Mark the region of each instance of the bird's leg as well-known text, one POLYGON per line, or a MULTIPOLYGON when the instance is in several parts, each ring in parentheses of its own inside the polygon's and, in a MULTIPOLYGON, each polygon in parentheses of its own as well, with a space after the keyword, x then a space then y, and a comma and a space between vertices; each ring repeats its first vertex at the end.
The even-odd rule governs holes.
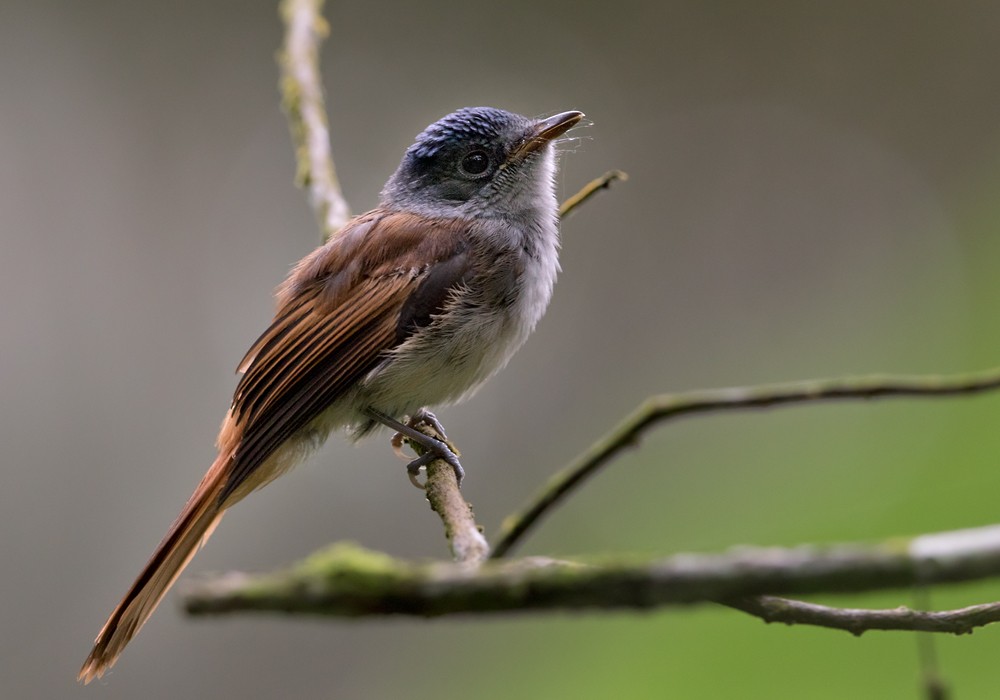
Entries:
POLYGON ((420 408, 405 424, 369 406, 364 412, 372 419, 398 432, 391 441, 398 454, 404 437, 422 446, 426 451, 407 465, 407 471, 415 485, 420 485, 414 478, 419 474, 420 469, 436 459, 443 459, 453 468, 459 486, 464 478, 464 471, 453 448, 446 443, 447 437, 443 428, 432 412, 420 408), (431 426, 444 440, 439 440, 424 433, 416 427, 422 423, 431 426))

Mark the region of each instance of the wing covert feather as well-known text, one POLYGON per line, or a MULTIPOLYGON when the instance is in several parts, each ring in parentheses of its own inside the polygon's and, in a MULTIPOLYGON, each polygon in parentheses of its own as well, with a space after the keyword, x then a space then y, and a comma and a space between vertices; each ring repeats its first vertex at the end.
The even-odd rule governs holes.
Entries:
POLYGON ((239 428, 229 478, 219 500, 267 482, 271 475, 255 473, 284 442, 316 418, 382 360, 387 352, 403 341, 443 305, 450 289, 462 283, 469 266, 467 224, 453 220, 429 220, 409 214, 375 211, 358 218, 330 242, 302 260, 279 289, 277 315, 269 328, 261 335, 239 365, 244 372, 234 395, 231 413, 239 428), (420 318, 410 319, 410 308, 418 310, 420 318))

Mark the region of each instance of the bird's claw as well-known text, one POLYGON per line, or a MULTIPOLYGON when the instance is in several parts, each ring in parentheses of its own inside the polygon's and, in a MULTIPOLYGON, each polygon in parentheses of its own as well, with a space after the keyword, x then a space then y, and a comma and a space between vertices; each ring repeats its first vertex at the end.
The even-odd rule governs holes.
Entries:
POLYGON ((465 473, 455 451, 448 443, 426 435, 422 439, 406 437, 420 444, 426 451, 422 454, 408 463, 406 469, 412 483, 419 488, 425 488, 418 479, 421 469, 438 459, 444 460, 451 466, 455 474, 458 485, 461 486, 465 473))
POLYGON ((447 443, 449 439, 442 425, 434 413, 425 408, 420 408, 407 422, 408 425, 419 430, 419 425, 428 425, 440 436, 441 440, 447 443))
POLYGON ((419 444, 425 451, 415 459, 410 460, 406 468, 411 482, 418 488, 426 488, 418 479, 421 469, 437 459, 442 459, 452 467, 460 487, 465 474, 458 457, 459 452, 450 442, 440 422, 433 413, 425 409, 420 409, 403 424, 370 408, 369 413, 380 422, 397 430, 391 439, 391 445, 395 453, 402 459, 410 459, 403 451, 406 441, 419 444), (430 436, 420 430, 423 425, 430 426, 442 439, 430 436))

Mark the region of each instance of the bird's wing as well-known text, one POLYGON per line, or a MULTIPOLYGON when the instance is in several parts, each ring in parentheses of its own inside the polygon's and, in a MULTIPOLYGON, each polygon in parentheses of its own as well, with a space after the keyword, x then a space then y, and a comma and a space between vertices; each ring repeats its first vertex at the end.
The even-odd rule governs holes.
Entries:
POLYGON ((382 360, 387 352, 407 338, 415 329, 427 324, 469 272, 468 225, 452 219, 427 219, 407 213, 376 211, 355 220, 333 240, 301 261, 278 291, 278 309, 271 325, 256 341, 239 366, 244 374, 235 392, 229 418, 220 437, 220 448, 233 454, 228 481, 219 499, 224 500, 238 490, 242 493, 270 480, 266 474, 249 479, 286 439, 313 420, 382 360))

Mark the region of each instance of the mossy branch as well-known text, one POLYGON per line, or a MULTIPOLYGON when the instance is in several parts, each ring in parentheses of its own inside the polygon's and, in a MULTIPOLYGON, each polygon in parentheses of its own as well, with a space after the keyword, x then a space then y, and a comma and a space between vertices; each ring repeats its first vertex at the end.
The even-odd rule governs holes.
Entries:
MULTIPOLYGON (((287 571, 260 575, 234 574, 186 586, 185 609, 193 615, 214 615, 247 611, 348 617, 395 615, 430 617, 459 614, 541 611, 642 609, 723 601, 764 618, 785 622, 802 622, 782 615, 768 599, 755 598, 751 606, 746 597, 770 593, 789 595, 860 592, 979 579, 1000 574, 1000 526, 893 540, 871 545, 850 544, 827 547, 739 548, 723 554, 684 554, 654 561, 575 562, 536 558, 489 562, 478 568, 442 563, 413 563, 341 543, 321 551, 287 571)), ((998 606, 979 606, 942 615, 902 610, 889 611, 841 611, 842 616, 853 612, 859 618, 879 616, 881 625, 841 625, 856 635, 867 629, 929 629, 959 633, 1000 619, 998 606)))

